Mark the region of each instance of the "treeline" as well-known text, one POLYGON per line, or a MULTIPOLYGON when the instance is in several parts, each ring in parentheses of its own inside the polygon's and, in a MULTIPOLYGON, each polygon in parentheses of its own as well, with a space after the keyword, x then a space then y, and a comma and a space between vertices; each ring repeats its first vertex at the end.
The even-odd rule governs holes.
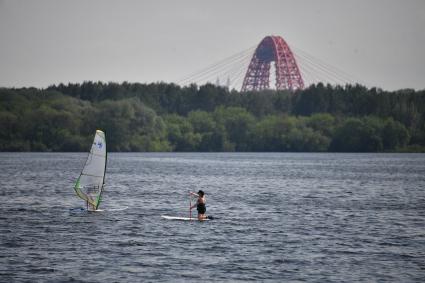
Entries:
POLYGON ((180 87, 174 84, 158 83, 149 84, 85 82, 81 84, 55 85, 44 89, 26 88, 16 89, 0 88, 0 151, 87 151, 96 128, 106 131, 109 151, 269 151, 360 152, 425 151, 425 91, 403 90, 389 92, 374 88, 368 89, 360 85, 334 86, 318 84, 297 92, 277 91, 267 91, 243 93, 212 85, 180 87))

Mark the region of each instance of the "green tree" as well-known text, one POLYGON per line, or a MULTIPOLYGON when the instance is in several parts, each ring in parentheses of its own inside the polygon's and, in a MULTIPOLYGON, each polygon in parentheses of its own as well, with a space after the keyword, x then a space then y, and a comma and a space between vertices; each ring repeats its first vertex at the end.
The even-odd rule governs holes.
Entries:
POLYGON ((383 147, 382 139, 376 128, 366 123, 359 119, 353 118, 349 118, 339 127, 337 128, 334 136, 331 142, 330 147, 331 151, 344 152, 377 152, 382 151, 383 147))
POLYGON ((282 137, 288 133, 297 126, 297 118, 292 117, 269 115, 257 122, 252 132, 252 149, 256 151, 286 151, 290 150, 289 146, 286 142, 282 137))
POLYGON ((176 151, 194 151, 198 150, 200 144, 202 139, 201 135, 197 133, 194 133, 193 128, 189 121, 185 118, 174 114, 175 115, 169 115, 165 117, 165 121, 167 126, 168 138, 172 147, 176 151))
POLYGON ((235 144, 235 151, 245 151, 249 150, 249 139, 252 130, 255 124, 255 119, 253 115, 249 113, 246 109, 238 107, 230 107, 226 108, 222 107, 218 107, 214 112, 215 120, 218 125, 223 125, 226 131, 226 135, 230 144, 235 144))
POLYGON ((301 127, 297 128, 293 127, 288 133, 282 135, 283 143, 288 151, 299 152, 322 152, 327 151, 330 144, 330 138, 326 137, 310 128, 306 127, 301 127))
POLYGON ((405 126, 399 122, 395 121, 391 118, 390 118, 385 121, 385 125, 382 130, 383 138, 383 146, 385 150, 393 150, 404 147, 408 144, 410 137, 409 133, 405 126))

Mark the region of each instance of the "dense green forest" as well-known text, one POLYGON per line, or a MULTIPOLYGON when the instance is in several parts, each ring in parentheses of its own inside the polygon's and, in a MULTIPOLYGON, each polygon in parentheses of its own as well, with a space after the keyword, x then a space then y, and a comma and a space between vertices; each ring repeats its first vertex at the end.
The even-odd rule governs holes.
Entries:
POLYGON ((235 151, 348 152, 425 152, 425 90, 417 91, 408 89, 390 92, 374 88, 369 89, 359 85, 335 86, 319 84, 294 92, 282 91, 240 92, 208 84, 201 86, 192 85, 185 87, 163 83, 142 84, 138 83, 120 83, 85 82, 81 84, 55 85, 45 89, 27 88, 0 88, 0 151, 88 151, 95 131, 100 128, 106 132, 109 151, 235 151))

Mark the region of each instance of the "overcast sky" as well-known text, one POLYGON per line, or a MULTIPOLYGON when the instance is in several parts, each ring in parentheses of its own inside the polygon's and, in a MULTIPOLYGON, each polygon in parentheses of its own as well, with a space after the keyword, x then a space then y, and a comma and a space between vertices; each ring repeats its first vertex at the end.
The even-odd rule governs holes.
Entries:
POLYGON ((20 87, 25 86, 46 87, 51 84, 86 81, 175 82, 195 71, 257 44, 267 35, 280 35, 292 46, 300 49, 327 63, 359 78, 370 86, 376 86, 389 90, 404 88, 425 89, 425 1, 421 0, 322 0, 318 1, 296 0, 292 1, 276 0, 222 0, 208 1, 198 0, 106 1, 94 0, 46 1, 0 0, 0 87, 20 87))

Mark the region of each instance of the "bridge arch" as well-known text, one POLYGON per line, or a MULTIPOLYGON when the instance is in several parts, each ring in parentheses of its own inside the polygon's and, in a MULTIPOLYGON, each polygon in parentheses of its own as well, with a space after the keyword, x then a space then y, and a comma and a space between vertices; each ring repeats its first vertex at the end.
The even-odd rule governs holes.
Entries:
POLYGON ((270 72, 271 62, 275 62, 276 78, 275 86, 277 90, 289 90, 304 89, 304 83, 299 69, 294 56, 288 45, 282 37, 278 36, 266 36, 260 43, 256 49, 248 67, 242 86, 242 91, 257 91, 270 88, 270 72))

